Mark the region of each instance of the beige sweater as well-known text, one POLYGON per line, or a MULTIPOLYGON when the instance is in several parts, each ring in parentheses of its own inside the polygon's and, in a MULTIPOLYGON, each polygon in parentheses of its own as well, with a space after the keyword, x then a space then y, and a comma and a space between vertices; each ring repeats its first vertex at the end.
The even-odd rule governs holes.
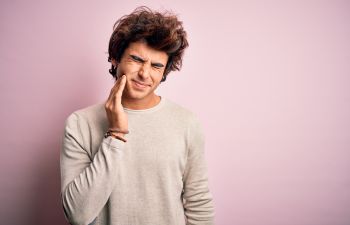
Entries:
POLYGON ((199 121, 194 113, 163 97, 160 102, 152 108, 141 110, 133 110, 124 108, 128 115, 129 133, 125 136, 127 143, 111 137, 106 138, 102 136, 108 128, 108 122, 103 102, 74 112, 66 120, 61 152, 60 164, 61 172, 61 194, 65 217, 71 224, 78 225, 182 225, 186 224, 213 225, 214 212, 212 196, 208 188, 207 170, 204 149, 204 135, 199 121))

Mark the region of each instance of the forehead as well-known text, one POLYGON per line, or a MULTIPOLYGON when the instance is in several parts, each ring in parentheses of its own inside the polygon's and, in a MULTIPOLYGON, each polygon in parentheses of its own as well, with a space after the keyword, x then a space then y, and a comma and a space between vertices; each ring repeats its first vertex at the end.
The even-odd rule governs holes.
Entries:
POLYGON ((158 61, 161 62, 166 63, 168 56, 166 53, 166 52, 155 49, 151 47, 146 43, 142 41, 137 41, 139 42, 131 42, 128 47, 125 51, 129 54, 136 54, 136 55, 141 57, 146 60, 158 61))

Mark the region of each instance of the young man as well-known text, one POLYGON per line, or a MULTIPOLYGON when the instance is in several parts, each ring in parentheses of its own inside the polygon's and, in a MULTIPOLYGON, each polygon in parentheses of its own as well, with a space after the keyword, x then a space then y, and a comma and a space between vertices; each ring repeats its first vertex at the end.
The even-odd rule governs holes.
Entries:
POLYGON ((188 225, 192 224, 205 225, 213 225, 214 218, 213 199, 208 187, 207 171, 204 152, 204 135, 199 121, 194 113, 162 96, 157 96, 154 92, 158 85, 165 80, 169 72, 180 69, 184 51, 188 45, 185 32, 180 21, 172 14, 155 12, 145 7, 141 7, 117 21, 109 45, 109 61, 112 67, 109 72, 117 79, 106 102, 75 111, 66 120, 60 161, 61 169, 61 194, 65 217, 71 224, 82 225, 92 224, 99 225, 188 225))

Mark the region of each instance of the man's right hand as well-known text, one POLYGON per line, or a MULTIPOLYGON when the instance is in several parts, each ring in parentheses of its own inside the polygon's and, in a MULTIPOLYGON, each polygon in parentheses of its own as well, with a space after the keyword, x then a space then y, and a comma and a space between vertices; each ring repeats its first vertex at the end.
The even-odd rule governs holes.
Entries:
MULTIPOLYGON (((111 90, 110 94, 105 104, 105 108, 107 116, 109 123, 109 128, 114 129, 118 129, 123 131, 127 131, 128 129, 128 122, 127 115, 125 112, 121 103, 122 95, 126 82, 126 75, 122 75, 119 79, 118 78, 115 84, 111 90)), ((115 132, 115 134, 123 136, 125 135, 122 133, 118 133, 115 132)))

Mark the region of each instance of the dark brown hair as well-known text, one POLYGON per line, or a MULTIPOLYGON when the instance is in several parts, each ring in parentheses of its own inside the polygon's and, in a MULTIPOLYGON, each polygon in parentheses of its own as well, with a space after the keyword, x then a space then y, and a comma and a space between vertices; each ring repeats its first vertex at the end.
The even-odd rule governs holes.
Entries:
MULTIPOLYGON (((158 50, 166 52, 168 56, 168 61, 165 68, 163 77, 161 82, 165 81, 170 71, 180 70, 184 51, 188 46, 187 36, 185 30, 183 29, 182 22, 178 20, 177 16, 167 11, 162 13, 153 11, 147 7, 143 6, 137 8, 130 14, 124 16, 117 20, 113 27, 113 31, 109 43, 108 54, 109 52, 108 61, 109 63, 113 58, 119 62, 125 50, 129 45, 132 42, 143 40, 151 47, 158 50)), ((116 74, 116 69, 113 65, 109 71, 112 76, 117 79, 116 74)))

